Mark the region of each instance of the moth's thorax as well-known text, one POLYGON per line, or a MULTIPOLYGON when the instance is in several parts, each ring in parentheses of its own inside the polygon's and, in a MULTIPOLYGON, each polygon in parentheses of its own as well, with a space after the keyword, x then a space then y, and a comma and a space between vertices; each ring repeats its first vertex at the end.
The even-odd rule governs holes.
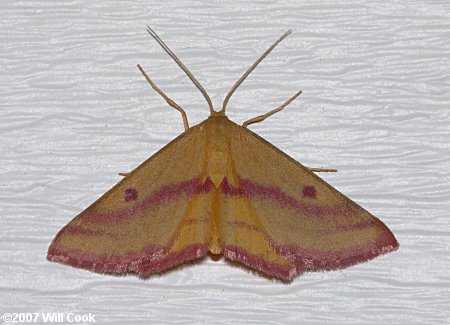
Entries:
POLYGON ((229 156, 229 136, 226 131, 229 130, 229 124, 230 122, 226 116, 222 115, 212 115, 205 125, 207 133, 207 153, 208 174, 217 189, 226 175, 229 156))

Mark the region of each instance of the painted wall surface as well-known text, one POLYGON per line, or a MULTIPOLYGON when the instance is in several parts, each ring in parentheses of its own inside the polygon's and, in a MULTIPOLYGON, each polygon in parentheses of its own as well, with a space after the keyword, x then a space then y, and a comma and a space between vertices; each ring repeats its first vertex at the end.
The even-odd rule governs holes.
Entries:
POLYGON ((450 322, 450 44, 450 5, 448 1, 347 1, 160 1, 21 1, 0 1, 0 313, 59 313, 94 314, 97 324, 250 324, 381 324, 442 324, 450 322), (146 23, 152 26, 193 72, 207 90, 218 108, 228 90, 248 66, 278 37, 289 28, 294 31, 239 88, 228 105, 228 117, 238 123, 277 107, 301 88, 304 94, 284 111, 250 128, 307 166, 339 169, 339 173, 320 176, 385 222, 400 241, 400 251, 342 271, 303 274, 287 286, 221 260, 207 259, 145 280, 132 276, 121 277, 105 276, 45 261, 47 248, 57 231, 119 180, 118 172, 128 172, 184 130, 181 118, 149 86, 135 67, 139 62, 164 92, 185 108, 192 126, 209 116, 208 108, 203 98, 180 69, 145 32, 146 23))

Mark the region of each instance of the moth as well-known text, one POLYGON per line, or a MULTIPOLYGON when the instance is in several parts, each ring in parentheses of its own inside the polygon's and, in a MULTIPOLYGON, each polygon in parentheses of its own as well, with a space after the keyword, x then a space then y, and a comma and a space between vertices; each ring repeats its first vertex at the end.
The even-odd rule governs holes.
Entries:
POLYGON ((131 172, 117 184, 60 230, 49 247, 47 260, 102 273, 135 273, 142 277, 163 271, 185 262, 201 258, 209 254, 220 254, 233 261, 239 262, 268 276, 287 281, 306 271, 330 270, 343 268, 366 261, 397 249, 400 245, 385 224, 317 176, 314 172, 330 172, 335 170, 307 168, 247 128, 250 124, 260 122, 284 108, 300 95, 300 91, 276 109, 247 121, 241 126, 229 120, 225 114, 227 104, 232 94, 253 70, 291 31, 287 32, 271 45, 255 63, 241 76, 228 93, 220 110, 214 110, 210 97, 194 76, 152 29, 147 26, 149 33, 184 71, 201 92, 209 105, 210 116, 198 125, 189 127, 185 110, 163 93, 138 64, 139 69, 150 84, 170 105, 181 113, 185 131, 131 172))

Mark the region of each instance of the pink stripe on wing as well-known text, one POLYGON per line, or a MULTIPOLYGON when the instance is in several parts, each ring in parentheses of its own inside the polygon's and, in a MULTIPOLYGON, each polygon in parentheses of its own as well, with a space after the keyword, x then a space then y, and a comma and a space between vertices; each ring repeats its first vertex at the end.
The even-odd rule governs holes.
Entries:
POLYGON ((131 206, 120 210, 109 213, 94 213, 84 216, 89 222, 98 223, 122 222, 141 214, 149 209, 154 208, 163 203, 183 196, 187 196, 189 197, 195 194, 203 194, 208 193, 211 189, 212 183, 209 177, 201 184, 200 177, 196 177, 188 181, 176 184, 172 184, 161 187, 158 191, 154 192, 131 206))
POLYGON ((345 205, 328 207, 322 207, 314 204, 313 201, 307 203, 303 202, 299 202, 296 198, 290 196, 280 189, 276 187, 266 185, 258 184, 244 178, 239 179, 240 187, 235 187, 229 184, 225 177, 220 187, 223 193, 230 196, 245 196, 250 198, 259 197, 276 202, 279 206, 293 209, 305 215, 313 217, 344 217, 347 215, 353 214, 360 209, 356 204, 351 204, 351 201, 347 199, 345 205))

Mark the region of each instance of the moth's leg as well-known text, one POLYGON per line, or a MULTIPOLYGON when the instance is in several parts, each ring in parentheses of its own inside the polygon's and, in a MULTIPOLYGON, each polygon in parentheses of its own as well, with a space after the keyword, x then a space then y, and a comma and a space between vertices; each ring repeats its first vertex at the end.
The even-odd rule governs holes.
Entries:
POLYGON ((143 69, 138 63, 137 66, 140 71, 155 91, 159 93, 166 101, 169 105, 177 110, 181 113, 184 125, 185 130, 189 130, 189 126, 186 113, 185 113, 184 109, 183 109, 166 95, 165 95, 163 91, 159 89, 155 83, 150 79, 143 69))
POLYGON ((121 176, 125 177, 129 175, 131 173, 118 173, 119 176, 121 176))
POLYGON ((245 127, 246 127, 251 124, 260 122, 264 120, 268 117, 282 110, 283 109, 299 96, 302 92, 300 89, 294 96, 293 96, 282 105, 279 107, 267 113, 256 117, 244 122, 242 126, 245 127))
POLYGON ((311 168, 307 167, 309 171, 314 172, 337 172, 337 170, 335 169, 329 169, 315 168, 311 168))

